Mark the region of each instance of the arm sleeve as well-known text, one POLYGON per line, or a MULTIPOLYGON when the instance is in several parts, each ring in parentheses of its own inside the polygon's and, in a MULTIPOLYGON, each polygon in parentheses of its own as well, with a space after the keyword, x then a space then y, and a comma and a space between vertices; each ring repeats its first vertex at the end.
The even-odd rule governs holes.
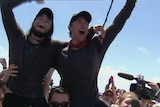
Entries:
POLYGON ((1 7, 2 19, 6 33, 9 40, 13 38, 13 36, 15 36, 17 32, 18 31, 22 32, 22 31, 16 22, 12 9, 17 6, 24 2, 29 1, 27 0, 2 0, 1 3, 1 7))
POLYGON ((126 4, 124 6, 115 18, 112 23, 106 30, 106 35, 103 41, 102 50, 104 53, 102 54, 104 54, 106 50, 107 50, 109 46, 115 38, 119 32, 120 32, 124 25, 126 21, 130 16, 135 6, 135 4, 136 2, 132 0, 127 0, 126 4))

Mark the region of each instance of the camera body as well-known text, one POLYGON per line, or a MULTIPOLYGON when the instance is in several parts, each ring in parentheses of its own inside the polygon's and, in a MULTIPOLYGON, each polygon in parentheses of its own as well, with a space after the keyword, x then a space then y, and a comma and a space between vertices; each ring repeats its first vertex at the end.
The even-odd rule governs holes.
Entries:
POLYGON ((145 81, 141 80, 138 80, 137 83, 131 83, 130 87, 130 91, 135 92, 139 99, 143 99, 141 98, 146 99, 151 99, 156 100, 158 97, 159 96, 155 94, 158 92, 149 88, 145 87, 145 81))

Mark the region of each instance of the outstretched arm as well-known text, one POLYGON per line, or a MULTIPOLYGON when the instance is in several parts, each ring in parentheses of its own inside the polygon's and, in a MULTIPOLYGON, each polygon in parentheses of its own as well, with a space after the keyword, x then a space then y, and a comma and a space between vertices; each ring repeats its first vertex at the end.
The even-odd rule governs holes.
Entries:
MULTIPOLYGON (((2 0, 1 3, 1 8, 2 18, 4 26, 5 29, 9 40, 10 42, 10 39, 14 38, 15 35, 17 35, 17 33, 23 33, 23 32, 20 28, 16 21, 13 11, 13 7, 14 8, 19 5, 25 2, 29 2, 33 0, 2 0)), ((34 0, 38 3, 44 2, 43 1, 43 0, 34 0)))
POLYGON ((130 16, 135 6, 136 0, 126 0, 126 2, 124 6, 115 18, 112 23, 107 29, 106 27, 106 35, 103 41, 104 41, 104 45, 103 43, 104 49, 104 53, 117 35, 122 29, 125 23, 130 16))
POLYGON ((126 0, 126 2, 124 6, 115 18, 112 23, 108 28, 105 28, 105 36, 103 36, 100 38, 100 42, 99 43, 99 38, 95 38, 95 40, 97 44, 97 49, 99 53, 99 59, 100 65, 104 57, 105 53, 111 44, 112 42, 115 38, 119 32, 120 32, 128 18, 129 18, 135 6, 136 0, 126 0))
POLYGON ((18 28, 18 26, 15 19, 14 14, 12 10, 13 8, 17 6, 26 1, 27 0, 2 0, 1 3, 1 8, 2 18, 4 26, 5 29, 9 40, 13 35, 17 34, 16 33, 18 28))
POLYGON ((44 77, 43 79, 43 83, 42 83, 44 87, 44 94, 47 101, 48 97, 48 96, 50 88, 49 87, 52 81, 52 75, 55 70, 54 68, 50 68, 48 72, 44 77))

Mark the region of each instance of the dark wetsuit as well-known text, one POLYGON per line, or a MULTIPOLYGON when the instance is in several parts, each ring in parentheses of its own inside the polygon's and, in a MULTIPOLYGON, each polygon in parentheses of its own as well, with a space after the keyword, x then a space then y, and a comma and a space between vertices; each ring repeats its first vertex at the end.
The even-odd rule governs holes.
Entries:
POLYGON ((132 11, 135 6, 135 2, 132 0, 127 0, 126 4, 125 5, 118 15, 117 15, 112 24, 108 27, 106 32, 107 32, 102 44, 100 42, 97 37, 95 37, 89 41, 88 41, 86 46, 80 49, 74 49, 69 46, 69 45, 63 48, 58 54, 55 61, 56 65, 55 67, 60 75, 61 79, 61 85, 68 89, 70 91, 71 95, 71 107, 98 107, 97 103, 99 102, 98 96, 97 78, 102 61, 105 54, 105 53, 112 42, 120 31, 131 14, 132 11))

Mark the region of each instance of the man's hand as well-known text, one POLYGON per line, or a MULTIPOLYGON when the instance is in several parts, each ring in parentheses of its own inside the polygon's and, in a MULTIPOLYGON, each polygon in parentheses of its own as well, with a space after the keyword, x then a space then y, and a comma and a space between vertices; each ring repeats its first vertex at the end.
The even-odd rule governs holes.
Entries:
POLYGON ((2 65, 3 69, 6 69, 7 68, 6 59, 4 58, 0 58, 0 62, 2 65))
POLYGON ((152 88, 150 89, 156 90, 154 91, 159 91, 160 89, 158 85, 159 84, 157 84, 153 82, 150 82, 146 84, 152 88))
POLYGON ((103 39, 105 38, 106 34, 106 32, 104 28, 100 25, 96 25, 92 27, 94 28, 93 29, 95 33, 99 36, 99 40, 101 43, 102 45, 103 43, 103 39))
POLYGON ((5 83, 7 83, 10 77, 16 77, 18 72, 16 69, 19 67, 14 65, 16 64, 11 64, 8 68, 8 69, 3 70, 0 75, 1 82, 2 81, 5 83))

